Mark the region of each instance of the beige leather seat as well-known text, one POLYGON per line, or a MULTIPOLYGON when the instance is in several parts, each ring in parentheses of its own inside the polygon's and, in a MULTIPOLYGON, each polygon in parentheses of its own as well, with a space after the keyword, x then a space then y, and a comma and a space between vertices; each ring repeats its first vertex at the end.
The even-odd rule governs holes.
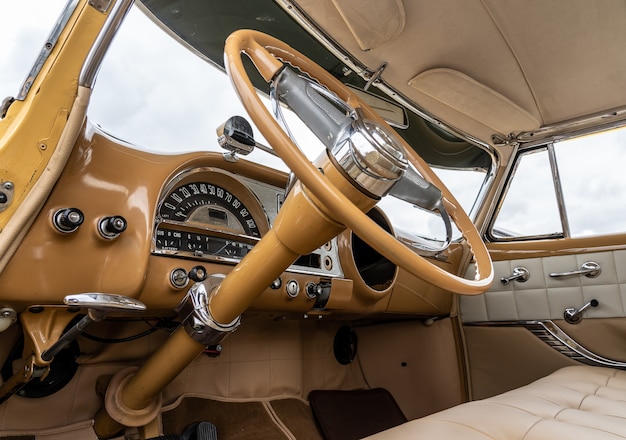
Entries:
POLYGON ((372 440, 401 439, 460 439, 469 440, 502 439, 510 440, 563 439, 626 439, 626 371, 607 368, 584 366, 565 367, 546 377, 521 388, 488 399, 470 402, 423 418, 412 421, 367 438, 372 440))

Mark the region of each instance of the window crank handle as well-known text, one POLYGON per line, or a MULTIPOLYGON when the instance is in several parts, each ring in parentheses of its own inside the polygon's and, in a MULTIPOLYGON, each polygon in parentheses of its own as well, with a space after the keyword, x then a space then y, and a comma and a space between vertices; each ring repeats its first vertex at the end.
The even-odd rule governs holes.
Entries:
POLYGON ((582 319, 582 315, 584 311, 592 307, 597 307, 600 303, 595 299, 593 299, 578 309, 572 308, 567 308, 564 313, 564 318, 567 322, 571 324, 575 324, 579 323, 582 319))

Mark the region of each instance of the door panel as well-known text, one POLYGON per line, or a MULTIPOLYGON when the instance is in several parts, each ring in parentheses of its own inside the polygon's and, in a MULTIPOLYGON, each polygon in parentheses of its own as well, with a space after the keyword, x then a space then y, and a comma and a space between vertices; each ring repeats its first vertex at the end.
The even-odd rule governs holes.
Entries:
POLYGON ((566 308, 578 308, 595 298, 600 304, 583 312, 584 319, 626 317, 626 250, 539 258, 500 261, 494 262, 494 283, 491 289, 482 296, 461 296, 461 316, 464 323, 503 321, 562 319, 566 308), (548 275, 552 273, 560 273, 580 269, 581 265, 589 261, 597 262, 602 270, 596 278, 589 278, 583 275, 575 275, 555 278, 548 275), (512 281, 505 285, 500 282, 501 278, 511 276, 515 267, 526 267, 530 275, 526 282, 512 281))
POLYGON ((626 250, 618 250, 495 261, 495 280, 491 289, 482 296, 461 296, 460 309, 465 334, 472 398, 483 398, 521 386, 546 375, 561 367, 579 363, 626 368, 626 260, 626 250), (597 262, 602 270, 596 278, 589 278, 583 275, 551 277, 551 273, 569 272, 580 269, 582 264, 590 261, 597 262), (579 308, 594 299, 598 301, 598 306, 586 309, 578 323, 570 324, 563 319, 566 308, 579 308), (500 279, 510 277, 516 267, 525 267, 530 275, 526 281, 513 281, 503 284, 500 279))

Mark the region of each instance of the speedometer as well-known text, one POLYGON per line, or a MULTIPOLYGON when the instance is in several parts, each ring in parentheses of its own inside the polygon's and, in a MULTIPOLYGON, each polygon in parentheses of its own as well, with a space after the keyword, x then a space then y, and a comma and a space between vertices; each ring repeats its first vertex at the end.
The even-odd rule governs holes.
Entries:
POLYGON ((217 259, 223 261, 238 261, 250 251, 254 245, 269 228, 267 217, 259 201, 249 188, 234 176, 225 172, 212 169, 193 169, 181 174, 168 185, 158 205, 153 244, 153 252, 160 254, 181 256, 204 259, 217 259))
POLYGON ((160 208, 159 215, 164 220, 169 220, 219 229, 225 231, 253 236, 260 237, 260 232, 255 220, 248 209, 237 196, 219 185, 205 182, 194 182, 180 186, 169 194, 160 208))

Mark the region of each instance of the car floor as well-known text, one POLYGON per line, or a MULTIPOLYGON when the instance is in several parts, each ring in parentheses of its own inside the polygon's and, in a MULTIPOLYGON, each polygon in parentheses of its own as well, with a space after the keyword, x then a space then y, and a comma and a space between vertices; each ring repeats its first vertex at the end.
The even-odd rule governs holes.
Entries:
MULTIPOLYGON (((460 403, 464 400, 464 389, 461 377, 452 320, 444 319, 434 321, 406 320, 383 323, 379 321, 364 323, 313 317, 307 319, 249 312, 243 316, 241 328, 224 340, 220 356, 199 355, 163 392, 163 410, 160 417, 160 433, 175 434, 191 422, 206 421, 216 424, 219 439, 276 438, 321 439, 307 399, 312 390, 349 390, 383 388, 389 391, 408 420, 414 419, 460 403), (350 325, 357 337, 357 352, 352 362, 344 366, 335 359, 333 344, 337 330, 350 325)), ((0 438, 19 438, 56 439, 50 436, 65 432, 65 438, 79 426, 87 426, 101 406, 101 385, 116 372, 131 365, 138 365, 169 336, 166 331, 157 331, 140 339, 117 344, 100 342, 80 338, 81 352, 78 371, 64 388, 47 397, 27 398, 16 395, 0 406, 0 438)), ((118 339, 140 333, 146 329, 146 322, 109 321, 97 324, 90 332, 109 339, 118 339)))

